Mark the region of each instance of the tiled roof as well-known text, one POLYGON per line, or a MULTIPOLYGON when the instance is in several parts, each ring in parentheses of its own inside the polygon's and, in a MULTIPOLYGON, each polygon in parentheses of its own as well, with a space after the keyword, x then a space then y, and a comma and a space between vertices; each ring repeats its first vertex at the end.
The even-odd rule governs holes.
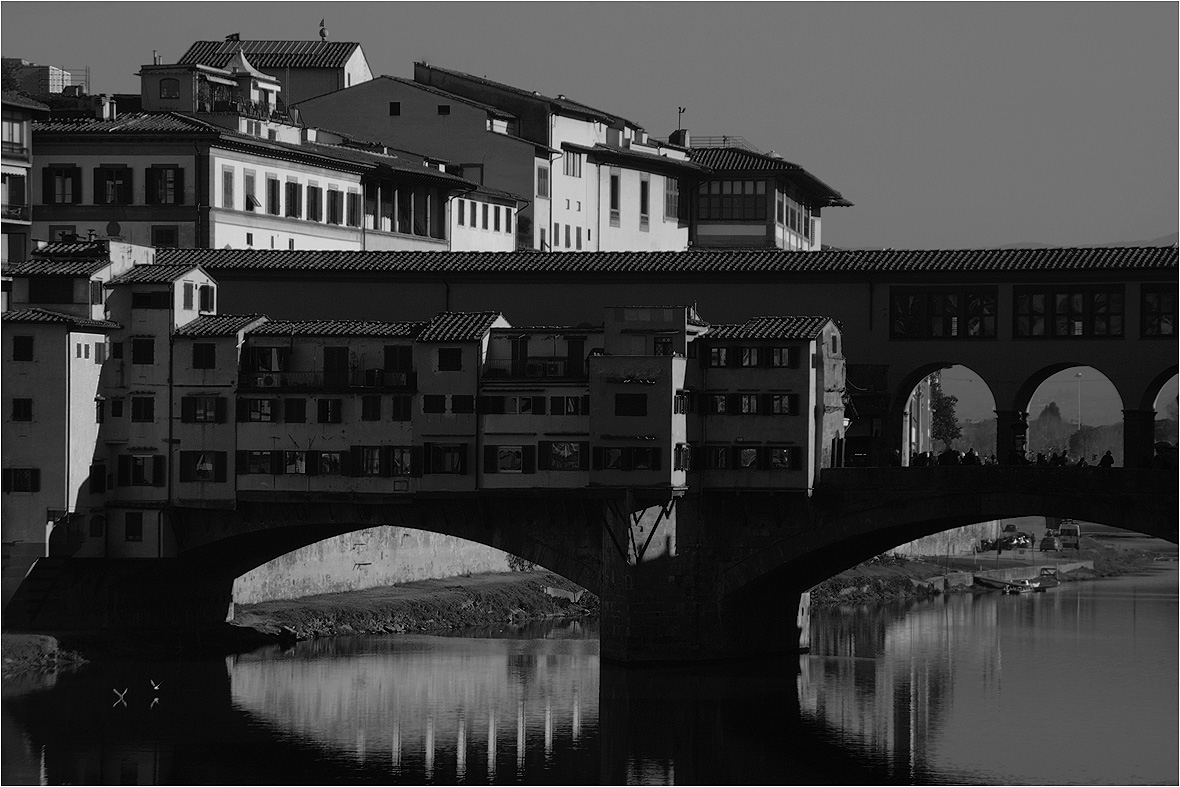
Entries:
POLYGON ((173 334, 180 337, 201 337, 232 336, 252 324, 260 320, 266 320, 265 315, 258 314, 236 315, 223 314, 202 316, 180 327, 173 334))
POLYGON ((707 168, 690 160, 678 159, 647 152, 607 145, 599 143, 591 147, 564 142, 563 148, 587 154, 591 160, 611 164, 620 164, 661 169, 668 169, 683 173, 700 173, 707 172, 707 168))
POLYGON ((622 121, 634 126, 640 125, 619 116, 599 110, 582 103, 571 100, 561 95, 554 97, 543 95, 535 91, 523 89, 470 74, 425 63, 414 63, 446 75, 451 75, 516 94, 520 96, 539 101, 544 101, 574 113, 590 116, 607 122, 616 121, 622 121))
POLYGON ((443 312, 432 318, 417 339, 421 342, 471 341, 481 338, 501 316, 498 312, 443 312))
POLYGON ((758 153, 744 148, 732 147, 695 147, 690 149, 689 156, 692 162, 708 168, 718 175, 728 172, 745 172, 782 173, 825 200, 827 205, 845 207, 852 205, 840 193, 828 186, 799 165, 774 156, 758 153))
POLYGON ((49 111, 50 107, 44 104, 27 97, 15 91, 7 90, 3 90, 0 96, 0 104, 11 106, 37 111, 49 111))
POLYGON ((293 335, 314 336, 355 336, 395 338, 402 337, 416 337, 427 323, 421 322, 393 322, 350 320, 275 320, 267 322, 249 331, 251 336, 289 336, 293 335))
POLYGON ((989 249, 975 250, 861 250, 802 252, 780 251, 709 251, 540 253, 532 251, 502 252, 326 251, 179 249, 158 249, 157 263, 200 265, 209 272, 231 271, 309 273, 327 272, 384 273, 400 275, 577 273, 584 274, 757 274, 836 274, 861 275, 879 273, 982 273, 1149 270, 1176 273, 1178 257, 1176 247, 1106 247, 1096 248, 989 249))
POLYGON ((118 323, 105 320, 98 320, 52 311, 37 307, 32 308, 4 311, 0 317, 4 323, 23 323, 68 324, 76 327, 89 328, 116 329, 123 327, 118 323))
POLYGON ((109 251, 108 242, 104 240, 94 241, 52 242, 33 250, 32 255, 36 257, 85 257, 92 258, 105 257, 109 251))
POLYGON ((343 67, 356 50, 360 48, 360 43, 312 40, 222 40, 194 42, 177 63, 183 65, 200 64, 223 68, 240 49, 247 57, 255 68, 336 68, 343 67))
POLYGON ((801 339, 813 339, 820 335, 827 322, 835 322, 832 318, 821 316, 783 316, 781 317, 763 317, 753 318, 740 325, 713 325, 707 334, 709 339, 730 340, 801 339))
POLYGON ((107 287, 130 284, 162 284, 171 283, 181 278, 199 266, 192 264, 179 263, 181 264, 160 264, 138 265, 109 281, 107 287))
POLYGON ((88 277, 107 267, 111 264, 109 258, 85 258, 45 259, 35 257, 19 262, 11 262, 6 265, 3 272, 7 276, 49 276, 88 277))
POLYGON ((112 133, 146 134, 151 133, 220 133, 221 129, 208 123, 173 112, 163 113, 150 113, 139 112, 121 115, 113 119, 83 118, 50 119, 43 121, 33 121, 32 130, 37 133, 85 133, 89 134, 112 133))

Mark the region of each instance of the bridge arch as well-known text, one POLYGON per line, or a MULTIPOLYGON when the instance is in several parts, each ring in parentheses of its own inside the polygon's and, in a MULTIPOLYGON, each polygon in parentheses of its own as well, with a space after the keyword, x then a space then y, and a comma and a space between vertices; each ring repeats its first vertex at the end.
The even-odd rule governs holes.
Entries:
POLYGON ((995 390, 985 377, 974 369, 961 363, 948 360, 927 362, 917 366, 901 378, 892 398, 895 405, 890 419, 891 442, 900 439, 899 448, 902 465, 909 466, 914 439, 910 433, 913 429, 911 407, 911 399, 920 385, 933 374, 953 370, 960 370, 975 376, 991 398, 993 411, 996 405, 995 390))
POLYGON ((1180 369, 1180 365, 1172 365, 1162 371, 1148 384, 1139 401, 1139 410, 1155 410, 1160 395, 1167 384, 1176 378, 1180 369))

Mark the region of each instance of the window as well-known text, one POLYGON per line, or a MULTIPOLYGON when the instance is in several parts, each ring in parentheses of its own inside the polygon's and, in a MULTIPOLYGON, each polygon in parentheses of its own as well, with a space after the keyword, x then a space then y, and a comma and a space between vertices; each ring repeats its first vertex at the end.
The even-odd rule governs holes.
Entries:
POLYGON ((318 475, 340 475, 342 472, 342 456, 341 452, 321 452, 319 456, 318 471, 318 475))
POLYGON ((398 446, 388 448, 391 467, 390 468, 390 474, 394 476, 408 476, 412 474, 412 450, 410 447, 398 446))
POLYGON ((255 173, 246 170, 243 179, 243 198, 245 210, 253 212, 260 208, 261 204, 256 197, 255 186, 255 173))
POLYGON ((1070 337, 1096 338, 1124 336, 1125 305, 1122 285, 1098 285, 1093 287, 1062 290, 1033 287, 1014 287, 1014 336, 1022 338, 1041 337, 1065 338, 1070 337))
POLYGON ((465 205, 466 201, 462 199, 456 199, 457 215, 457 224, 460 226, 465 226, 465 205))
POLYGON ((381 451, 379 446, 364 446, 360 448, 361 462, 360 474, 364 476, 377 476, 381 475, 381 451))
POLYGON ((361 199, 361 195, 357 192, 351 191, 346 194, 346 226, 359 227, 361 223, 360 217, 361 199))
POLYGON ((596 469, 631 471, 632 470, 660 470, 660 448, 645 446, 611 447, 594 448, 594 465, 596 469))
POLYGON ((249 450, 238 452, 239 457, 238 474, 249 474, 272 475, 276 473, 276 456, 281 456, 282 452, 270 451, 260 451, 249 450))
POLYGON ((1141 335, 1147 337, 1174 336, 1176 332, 1177 302, 1176 287, 1167 285, 1142 285, 1141 290, 1141 335))
MULTIPOLYGON (((72 166, 51 166, 43 168, 42 174, 43 182, 43 204, 77 204, 81 202, 81 168, 72 166)), ((56 240, 57 236, 50 234, 51 240, 56 240)))
POLYGON ((94 169, 94 205, 128 205, 132 203, 132 189, 133 179, 132 170, 126 167, 99 167, 94 169))
POLYGON ((190 396, 181 398, 181 422, 186 423, 224 423, 225 417, 226 399, 216 396, 190 396))
POLYGON ((179 480, 183 482, 187 481, 206 482, 225 482, 226 478, 227 453, 210 451, 183 451, 179 451, 179 480))
POLYGON ((342 423, 342 399, 319 399, 317 402, 317 419, 319 423, 342 423))
POLYGON ((159 99, 180 99, 180 83, 178 79, 174 78, 162 78, 159 83, 159 99))
POLYGON ((283 418, 286 423, 306 423, 306 399, 302 398, 287 398, 283 400, 283 418))
POLYGON ((396 421, 408 421, 412 420, 412 409, 413 397, 409 395, 396 395, 391 398, 391 420, 396 421))
POLYGON ((640 229, 647 229, 649 226, 650 180, 645 176, 640 180, 640 229))
POLYGON ((692 469, 691 454, 691 445, 682 443, 674 445, 673 458, 673 469, 687 471, 692 469))
POLYGON ((131 362, 134 364, 149 365, 154 363, 154 351, 155 341, 151 338, 134 338, 132 341, 132 355, 131 362))
POLYGON ((770 349, 770 366, 774 367, 791 368, 798 368, 800 355, 798 347, 776 347, 770 349))
POLYGON ((118 457, 118 486, 163 486, 166 479, 166 461, 164 456, 152 454, 123 454, 118 457))
POLYGON ((423 395, 423 402, 422 409, 424 413, 445 413, 446 395, 423 395))
POLYGON ((796 394, 768 394, 770 407, 768 414, 795 415, 799 415, 799 396, 796 394))
POLYGON ((723 367, 727 366, 729 348, 725 347, 710 346, 708 353, 708 366, 715 367, 723 367))
POLYGON ((424 452, 428 463, 426 469, 429 473, 442 474, 466 474, 466 444, 424 444, 424 452))
POLYGON ((12 361, 34 361, 34 356, 33 348, 34 346, 34 336, 16 335, 12 337, 12 361))
POLYGON ((167 309, 171 307, 172 303, 171 293, 165 290, 159 290, 161 291, 133 292, 131 298, 131 307, 137 309, 167 309))
POLYGON ((339 190, 333 189, 329 189, 327 193, 327 223, 331 224, 340 225, 344 223, 343 194, 339 190))
POLYGON ((280 183, 278 179, 273 177, 266 177, 266 212, 271 215, 280 215, 280 199, 281 195, 280 188, 280 183))
POLYGON ((615 227, 620 226, 620 175, 613 173, 610 176, 609 187, 610 225, 615 227))
POLYGON ((738 469, 757 469, 758 465, 758 449, 753 447, 738 447, 735 452, 737 461, 736 465, 738 469))
POLYGON ((307 219, 316 222, 322 221, 322 189, 316 186, 308 185, 307 190, 307 219))
POLYGON ((724 414, 728 411, 727 404, 728 402, 726 394, 709 394, 708 403, 708 412, 711 414, 724 414))
POLYGON ((698 193, 698 217, 705 220, 766 221, 767 214, 766 182, 761 180, 714 180, 699 184, 698 193))
POLYGON ((566 151, 563 158, 564 162, 564 174, 571 177, 580 178, 582 174, 583 154, 570 151, 566 151))
POLYGON ((216 291, 214 286, 210 285, 202 285, 198 288, 199 302, 199 310, 203 312, 210 312, 215 311, 216 291))
POLYGON ((615 393, 615 414, 622 416, 647 416, 647 394, 615 393))
POLYGON ((381 403, 382 397, 378 395, 367 395, 362 397, 362 409, 361 420, 368 421, 376 421, 381 419, 381 403))
POLYGON ((302 202, 303 190, 300 183, 293 181, 288 181, 285 185, 286 199, 285 214, 287 217, 298 218, 302 218, 302 202))
POLYGON ((101 398, 96 398, 95 403, 95 423, 100 424, 105 423, 105 400, 101 398))
POLYGON ((729 464, 729 456, 730 452, 728 447, 720 446, 710 446, 706 448, 706 464, 708 469, 727 469, 729 464))
POLYGON ((401 102, 389 102, 389 116, 401 116, 401 102))
POLYGON ((462 348, 440 348, 437 355, 438 363, 437 365, 438 371, 462 371, 462 348))
POLYGON ((126 512, 124 516, 124 527, 125 541, 135 543, 143 541, 143 512, 126 512))
POLYGON ((176 225, 153 225, 151 228, 151 245, 158 248, 176 248, 180 246, 179 237, 179 227, 176 225))
POLYGON ((575 227, 575 248, 578 250, 582 250, 582 227, 575 227))
POLYGON ((494 206, 493 215, 493 231, 499 232, 501 228, 501 210, 500 206, 494 206))
POLYGON ((522 473, 523 448, 519 445, 511 445, 509 446, 491 446, 494 452, 495 463, 493 470, 498 473, 522 473))
POLYGON ((3 491, 7 493, 12 492, 23 492, 34 493, 40 491, 40 468, 4 468, 3 473, 3 491))
POLYGON ((131 422, 154 422, 154 397, 146 396, 134 396, 130 398, 131 406, 131 422))
POLYGON ((653 338, 653 351, 655 356, 670 356, 674 354, 673 340, 672 337, 657 337, 653 338))
POLYGON ((797 470, 802 469, 802 451, 800 447, 793 446, 791 447, 771 447, 769 450, 769 462, 771 470, 797 470))
POLYGON ((746 415, 758 413, 758 394, 739 394, 739 413, 746 415))
POLYGON ((743 347, 739 349, 740 355, 740 366, 745 367, 753 367, 758 365, 758 348, 743 347))
POLYGON ((545 166, 537 166, 536 196, 547 199, 550 195, 549 182, 549 169, 545 166))
POLYGON ((469 414, 475 412, 475 397, 472 395, 451 395, 451 412, 458 414, 469 414))
POLYGON ((680 214, 679 205, 679 184, 677 180, 669 176, 664 176, 664 182, 665 186, 664 215, 665 219, 678 219, 680 214))
POLYGON ((307 474, 307 451, 284 451, 283 456, 284 473, 289 474, 307 474))
POLYGON ((222 169, 222 208, 233 210, 235 206, 234 187, 234 173, 233 169, 227 168, 222 169))
POLYGON ((504 209, 504 215, 505 225, 504 229, 506 233, 512 233, 512 208, 506 206, 504 209))
POLYGON ((545 466, 546 457, 548 470, 559 471, 574 471, 588 469, 584 463, 586 456, 583 443, 564 441, 556 441, 548 443, 547 452, 545 448, 546 444, 542 442, 542 466, 545 466))
POLYGON ((277 421, 277 399, 238 398, 237 403, 237 421, 242 422, 264 422, 269 423, 277 421))
POLYGON ((12 401, 12 415, 11 420, 16 421, 33 421, 33 400, 30 398, 14 398, 12 401))
POLYGON ((448 104, 439 104, 437 107, 437 114, 440 116, 445 116, 450 115, 451 111, 451 106, 448 104))
POLYGON ((147 204, 168 205, 175 205, 184 204, 184 170, 177 166, 154 166, 146 170, 146 183, 145 200, 147 204))
POLYGON ((193 357, 192 364, 194 369, 211 369, 216 367, 216 345, 212 343, 194 343, 192 348, 193 350, 193 357))
POLYGON ((894 339, 956 339, 996 338, 996 307, 997 297, 996 288, 906 288, 894 287, 890 294, 890 337, 894 339))
POLYGON ((579 415, 583 414, 583 397, 575 396, 554 396, 550 398, 550 411, 552 415, 579 415))

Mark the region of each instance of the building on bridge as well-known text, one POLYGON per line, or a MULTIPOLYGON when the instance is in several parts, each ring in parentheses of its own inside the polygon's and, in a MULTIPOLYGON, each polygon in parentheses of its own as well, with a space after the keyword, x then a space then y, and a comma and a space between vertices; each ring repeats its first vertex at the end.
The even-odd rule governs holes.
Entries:
POLYGON ((153 262, 152 250, 108 241, 47 247, 11 273, 16 309, 5 312, 4 389, 12 401, 4 426, 4 529, 7 581, 41 555, 104 558, 175 557, 179 546, 168 513, 176 508, 232 510, 242 501, 283 503, 331 498, 395 501, 411 496, 495 491, 628 489, 675 498, 690 489, 811 490, 821 468, 840 463, 844 429, 844 350, 839 326, 827 317, 761 317, 740 324, 710 325, 688 306, 610 306, 599 324, 513 327, 500 312, 443 312, 423 321, 272 320, 259 313, 219 314, 219 286, 200 265, 153 262))

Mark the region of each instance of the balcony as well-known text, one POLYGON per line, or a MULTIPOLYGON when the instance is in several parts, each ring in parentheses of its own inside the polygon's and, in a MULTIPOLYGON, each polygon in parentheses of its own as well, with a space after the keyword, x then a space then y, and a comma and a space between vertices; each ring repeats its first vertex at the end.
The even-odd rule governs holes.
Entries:
POLYGON ((8 221, 31 222, 31 206, 22 204, 4 204, 0 215, 4 221, 8 221))
POLYGON ((335 375, 321 372, 263 371, 243 372, 239 374, 239 389, 260 390, 310 391, 315 390, 385 390, 408 391, 416 390, 416 372, 390 371, 382 369, 354 369, 343 375, 335 375))
POLYGON ((560 357, 531 357, 525 360, 489 360, 485 362, 483 375, 486 380, 523 378, 530 379, 587 379, 588 375, 584 366, 580 369, 572 368, 565 356, 560 357))

